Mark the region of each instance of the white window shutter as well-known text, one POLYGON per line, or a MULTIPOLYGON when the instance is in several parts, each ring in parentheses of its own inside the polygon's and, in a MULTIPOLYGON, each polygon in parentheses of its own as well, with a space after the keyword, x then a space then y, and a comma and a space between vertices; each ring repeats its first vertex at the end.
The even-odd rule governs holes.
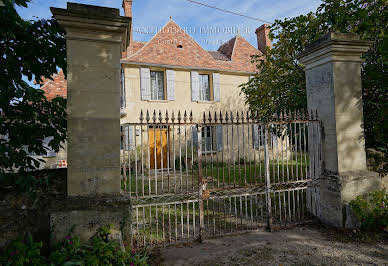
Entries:
POLYGON ((128 145, 128 150, 132 150, 131 149, 134 145, 134 130, 133 126, 128 126, 128 141, 129 147, 128 145))
POLYGON ((150 69, 148 68, 141 68, 140 71, 140 82, 141 96, 141 100, 151 100, 151 95, 150 76, 150 69))
POLYGON ((125 126, 124 129, 124 149, 122 150, 128 151, 129 149, 129 134, 128 130, 129 131, 127 126, 125 126))
POLYGON ((198 131, 196 126, 192 126, 192 134, 193 148, 196 147, 197 147, 198 143, 198 131))
POLYGON ((123 68, 121 68, 121 91, 120 95, 121 101, 121 108, 127 107, 126 106, 126 94, 125 77, 125 72, 123 68))
POLYGON ((46 146, 46 154, 42 156, 45 157, 55 157, 56 155, 56 153, 54 149, 50 146, 49 145, 50 141, 53 140, 54 137, 52 136, 48 137, 47 137, 43 140, 43 144, 45 148, 46 146))
POLYGON ((213 73, 213 91, 214 101, 219 102, 220 102, 220 74, 218 73, 213 73))
POLYGON ((216 139, 217 151, 220 152, 223 150, 223 130, 222 125, 217 125, 216 128, 216 139))
POLYGON ((259 148, 259 128, 258 124, 253 124, 252 127, 252 138, 253 148, 255 149, 259 148))
POLYGON ((134 133, 133 126, 127 125, 125 126, 123 126, 123 131, 124 147, 121 149, 127 150, 125 151, 131 150, 132 146, 133 148, 134 140, 134 133))
POLYGON ((172 101, 175 100, 175 71, 173 70, 166 70, 167 82, 167 99, 172 101))
POLYGON ((278 146, 278 139, 277 135, 272 135, 272 142, 273 148, 278 146))
POLYGON ((194 71, 192 71, 191 74, 191 85, 192 101, 199 101, 199 76, 198 72, 194 71))

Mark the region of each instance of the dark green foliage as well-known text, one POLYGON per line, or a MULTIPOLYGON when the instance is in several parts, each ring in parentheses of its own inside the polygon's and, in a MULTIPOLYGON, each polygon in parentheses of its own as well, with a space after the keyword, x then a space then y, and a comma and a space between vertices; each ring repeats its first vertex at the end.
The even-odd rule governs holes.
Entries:
POLYGON ((19 238, 11 243, 0 257, 0 263, 5 266, 10 265, 42 265, 45 261, 44 257, 41 256, 40 251, 42 247, 42 242, 33 242, 32 237, 29 233, 24 241, 24 238, 19 238))
POLYGON ((361 224, 361 228, 365 230, 373 231, 384 230, 388 230, 388 193, 385 191, 376 191, 369 194, 365 196, 359 196, 354 200, 350 204, 354 212, 359 220, 361 224))
POLYGON ((52 249, 47 257, 41 254, 42 242, 33 242, 30 235, 25 241, 21 238, 14 241, 8 246, 0 257, 0 261, 1 265, 84 265, 126 265, 130 266, 135 265, 143 266, 148 265, 148 256, 145 252, 123 251, 117 242, 109 241, 110 230, 110 226, 105 226, 100 229, 96 235, 91 241, 90 245, 82 245, 78 237, 68 235, 63 241, 59 243, 52 249))
MULTIPOLYGON (((375 148, 388 154, 388 77, 387 73, 388 65, 388 38, 386 33, 388 25, 388 6, 386 0, 323 0, 321 5, 315 13, 311 12, 306 15, 276 21, 271 26, 271 37, 276 41, 271 49, 266 49, 266 61, 259 61, 258 57, 252 59, 258 63, 257 67, 260 73, 248 83, 241 85, 246 101, 253 111, 257 111, 260 117, 264 120, 268 118, 274 113, 279 113, 284 110, 295 110, 307 108, 304 67, 296 60, 296 56, 310 43, 331 31, 346 32, 353 32, 359 34, 361 39, 374 41, 373 47, 363 56, 365 62, 362 66, 362 72, 363 96, 358 103, 363 106, 364 116, 364 123, 366 147, 375 148)), ((384 169, 386 173, 388 169, 384 169)))
POLYGON ((54 150, 59 151, 60 143, 66 139, 66 114, 65 110, 66 102, 62 97, 47 101, 42 91, 31 87, 23 78, 27 77, 30 82, 33 78, 39 83, 42 77, 51 77, 60 67, 66 71, 66 60, 64 32, 59 27, 55 19, 48 20, 26 21, 21 18, 16 11, 14 5, 27 7, 28 0, 13 1, 9 0, 2 0, 5 6, 0 8, 0 178, 4 176, 4 172, 11 170, 18 170, 22 175, 28 169, 34 169, 39 165, 39 161, 30 156, 31 153, 40 154, 47 154, 42 142, 45 137, 54 136, 49 144, 54 150))

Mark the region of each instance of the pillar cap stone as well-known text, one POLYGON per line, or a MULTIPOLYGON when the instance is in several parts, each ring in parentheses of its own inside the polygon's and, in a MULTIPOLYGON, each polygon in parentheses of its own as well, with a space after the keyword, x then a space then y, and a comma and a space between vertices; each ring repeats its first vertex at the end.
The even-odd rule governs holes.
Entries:
POLYGON ((267 29, 271 28, 270 27, 270 25, 268 24, 263 24, 255 30, 255 32, 256 34, 261 31, 267 29))
POLYGON ((367 51, 368 51, 373 42, 372 41, 360 40, 359 34, 352 33, 348 33, 330 32, 316 41, 306 46, 305 50, 297 56, 299 62, 306 65, 306 68, 313 67, 319 65, 328 61, 347 61, 360 62, 363 60, 359 57, 367 51))
POLYGON ((82 38, 86 39, 90 38, 94 39, 98 38, 102 41, 118 42, 122 42, 122 51, 125 51, 127 46, 127 42, 129 42, 129 37, 132 18, 120 16, 120 10, 115 8, 111 8, 89 5, 68 2, 66 9, 50 7, 50 9, 60 26, 66 30, 67 38, 82 38), (85 33, 81 36, 76 34, 69 34, 69 31, 82 31, 85 33), (104 33, 100 35, 96 34, 88 34, 89 31, 104 33), (111 37, 118 34, 119 38, 111 37))

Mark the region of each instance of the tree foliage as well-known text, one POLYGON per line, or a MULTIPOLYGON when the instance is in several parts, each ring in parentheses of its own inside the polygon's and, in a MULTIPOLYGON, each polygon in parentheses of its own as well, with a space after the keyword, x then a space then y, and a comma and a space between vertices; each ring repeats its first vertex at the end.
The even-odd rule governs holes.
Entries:
POLYGON ((59 151, 60 143, 66 139, 66 124, 65 101, 62 97, 48 101, 45 97, 43 91, 30 86, 26 80, 41 82, 41 77, 51 77, 60 67, 66 71, 65 43, 64 34, 54 19, 46 20, 26 21, 21 18, 15 9, 15 5, 27 8, 28 0, 2 0, 4 6, 0 7, 0 115, 0 178, 6 171, 15 170, 22 172, 34 168, 40 163, 29 154, 46 154, 46 149, 41 141, 46 137, 53 136, 49 144, 54 150, 59 151))
POLYGON ((367 147, 375 147, 387 151, 388 135, 388 73, 388 38, 387 34, 388 20, 388 5, 386 0, 324 0, 315 13, 311 12, 306 15, 276 21, 271 26, 271 32, 270 36, 275 42, 272 49, 266 49, 266 61, 259 61, 258 56, 253 59, 257 64, 259 74, 249 82, 241 86, 247 102, 252 110, 257 112, 262 118, 266 118, 285 109, 295 110, 300 109, 305 109, 307 105, 304 66, 297 61, 296 56, 303 51, 305 46, 331 31, 344 32, 353 32, 359 34, 362 40, 373 40, 373 45, 369 51, 363 55, 365 61, 362 66, 362 75, 363 95, 362 102, 364 113, 364 128, 367 147))

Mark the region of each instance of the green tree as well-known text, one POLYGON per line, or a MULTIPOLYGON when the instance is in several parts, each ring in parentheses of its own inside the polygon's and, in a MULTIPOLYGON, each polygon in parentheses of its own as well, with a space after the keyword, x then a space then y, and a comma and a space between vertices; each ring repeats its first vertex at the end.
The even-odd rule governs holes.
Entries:
POLYGON ((46 20, 26 21, 21 18, 15 9, 16 5, 27 8, 28 0, 2 0, 4 5, 0 7, 0 141, 0 177, 4 178, 7 171, 17 169, 21 174, 27 170, 34 168, 40 163, 28 154, 30 153, 41 154, 47 153, 41 141, 46 137, 53 136, 49 144, 54 150, 59 151, 60 143, 66 139, 66 124, 65 101, 62 97, 48 101, 41 90, 32 87, 24 80, 35 81, 40 82, 42 77, 51 77, 60 67, 66 71, 66 61, 64 32, 59 27, 55 20, 46 20))
POLYGON ((250 82, 241 85, 246 101, 252 110, 257 112, 264 120, 274 113, 279 113, 284 110, 296 110, 305 109, 307 105, 305 86, 304 66, 297 61, 296 56, 303 51, 305 46, 331 31, 346 32, 353 32, 359 34, 362 39, 373 41, 373 45, 369 51, 362 56, 365 60, 362 66, 362 73, 363 97, 362 102, 364 113, 364 123, 366 146, 380 149, 387 153, 388 135, 388 44, 387 28, 388 24, 388 5, 386 0, 324 0, 319 8, 314 12, 292 18, 287 18, 283 20, 277 20, 271 26, 271 38, 276 41, 271 49, 266 49, 266 61, 259 61, 258 57, 253 58, 253 62, 257 62, 258 74, 250 82))

